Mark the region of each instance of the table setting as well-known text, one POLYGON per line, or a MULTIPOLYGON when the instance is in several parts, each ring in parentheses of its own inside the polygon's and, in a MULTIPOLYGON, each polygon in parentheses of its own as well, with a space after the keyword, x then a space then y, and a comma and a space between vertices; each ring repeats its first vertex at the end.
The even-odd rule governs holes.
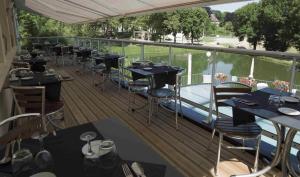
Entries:
POLYGON ((239 115, 239 119, 233 121, 235 125, 243 124, 255 121, 255 116, 271 121, 276 130, 277 138, 277 144, 275 154, 271 163, 259 171, 254 173, 242 175, 231 175, 241 177, 247 176, 248 177, 260 176, 279 164, 281 162, 283 176, 288 176, 288 171, 294 175, 296 174, 290 159, 290 152, 293 140, 296 134, 300 129, 300 99, 292 93, 289 93, 283 90, 273 89, 269 88, 265 88, 257 91, 252 92, 248 94, 237 96, 231 99, 224 102, 224 104, 233 108, 233 114, 238 113, 239 115))
POLYGON ((45 86, 46 88, 46 99, 50 101, 56 101, 60 100, 61 79, 59 74, 53 69, 50 69, 43 72, 39 72, 25 71, 18 72, 14 75, 11 76, 10 81, 10 85, 17 86, 45 86))
MULTIPOLYGON (((14 176, 19 177, 25 174, 31 177, 63 177, 67 176, 78 177, 97 177, 101 176, 106 177, 177 177, 181 176, 175 168, 159 157, 159 155, 145 144, 140 141, 138 137, 131 132, 121 121, 114 118, 103 120, 97 122, 85 124, 58 131, 54 134, 50 134, 43 138, 43 148, 41 148, 40 143, 33 139, 26 139, 22 140, 22 148, 30 151, 31 156, 21 170, 22 173, 14 171, 14 176), (39 166, 36 160, 37 154, 43 149, 49 152, 51 156, 44 166, 39 166)), ((12 164, 8 163, 0 166, 0 173, 8 174, 12 174, 12 164)))

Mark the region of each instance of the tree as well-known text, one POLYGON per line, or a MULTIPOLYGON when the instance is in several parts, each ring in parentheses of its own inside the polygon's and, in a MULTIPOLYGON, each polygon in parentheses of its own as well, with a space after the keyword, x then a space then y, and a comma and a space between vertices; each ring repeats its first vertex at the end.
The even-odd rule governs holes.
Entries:
POLYGON ((300 17, 300 4, 299 0, 293 0, 290 4, 289 17, 288 17, 290 20, 290 26, 288 28, 290 29, 292 38, 292 44, 300 51, 300 17))
POLYGON ((176 38, 178 31, 179 33, 181 29, 180 18, 180 14, 176 11, 172 12, 168 12, 166 18, 163 22, 166 28, 166 32, 168 33, 172 33, 172 34, 174 37, 174 43, 176 43, 176 38))
POLYGON ((281 51, 286 51, 289 47, 291 43, 291 36, 292 30, 291 32, 289 28, 290 24, 290 20, 300 20, 298 19, 288 19, 288 17, 290 6, 290 2, 295 0, 283 0, 279 1, 275 0, 264 0, 262 1, 261 2, 261 10, 259 16, 261 23, 262 30, 264 37, 264 46, 266 50, 281 51))
POLYGON ((163 13, 155 13, 150 15, 149 18, 149 25, 152 29, 151 31, 155 33, 158 37, 161 43, 161 39, 164 34, 166 34, 166 27, 164 23, 161 23, 167 19, 167 15, 164 11, 163 13))
POLYGON ((235 16, 233 22, 233 30, 235 34, 239 39, 241 41, 245 39, 246 38, 249 43, 253 45, 253 49, 256 50, 256 49, 258 42, 262 40, 262 30, 260 24, 259 14, 260 10, 260 5, 256 3, 251 3, 239 9, 235 12, 235 16))
POLYGON ((204 33, 205 29, 209 26, 210 22, 209 17, 206 11, 202 8, 193 8, 191 9, 183 9, 179 11, 180 15, 180 22, 182 26, 182 30, 185 36, 188 37, 190 36, 193 45, 194 39, 197 39, 204 35, 204 33))

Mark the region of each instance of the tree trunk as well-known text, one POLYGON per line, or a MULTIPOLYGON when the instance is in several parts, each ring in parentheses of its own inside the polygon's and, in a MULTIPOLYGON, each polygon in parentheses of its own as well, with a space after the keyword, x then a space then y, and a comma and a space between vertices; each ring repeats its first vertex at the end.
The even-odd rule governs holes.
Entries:
POLYGON ((176 43, 176 39, 177 33, 173 33, 174 41, 174 45, 176 43))
POLYGON ((257 46, 257 42, 256 40, 253 44, 253 50, 256 50, 257 46))
POLYGON ((193 46, 194 36, 193 31, 191 29, 191 42, 193 46))

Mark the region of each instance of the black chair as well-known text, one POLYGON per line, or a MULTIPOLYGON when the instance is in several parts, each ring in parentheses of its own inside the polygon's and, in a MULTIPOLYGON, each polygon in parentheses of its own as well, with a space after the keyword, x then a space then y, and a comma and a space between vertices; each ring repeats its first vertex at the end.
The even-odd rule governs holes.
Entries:
MULTIPOLYGON (((256 152, 255 160, 254 165, 254 171, 257 171, 258 166, 259 154, 259 148, 261 139, 261 135, 262 131, 261 127, 254 122, 244 123, 246 124, 235 125, 232 117, 227 116, 223 115, 220 115, 219 111, 219 107, 227 106, 223 102, 234 97, 245 94, 250 93, 252 88, 247 85, 239 83, 233 82, 227 82, 213 87, 215 103, 217 118, 214 124, 214 127, 211 139, 207 149, 209 149, 216 131, 219 133, 219 137, 218 152, 216 165, 215 170, 217 176, 218 174, 218 167, 220 162, 221 148, 223 144, 223 137, 224 135, 233 139, 242 140, 244 146, 224 146, 227 148, 234 149, 251 150, 255 150, 256 152), (256 147, 245 147, 244 142, 246 140, 256 140, 256 147)), ((238 115, 233 115, 236 116, 238 115)))
MULTIPOLYGON (((184 71, 182 71, 167 78, 167 83, 160 82, 158 85, 157 79, 162 77, 158 77, 152 76, 150 79, 150 87, 148 90, 149 109, 149 113, 148 122, 150 125, 153 112, 153 107, 155 102, 156 103, 157 109, 158 112, 158 105, 162 105, 160 106, 164 108, 166 107, 162 104, 165 102, 169 102, 174 99, 175 105, 175 121, 176 129, 178 129, 178 106, 177 102, 179 102, 179 106, 181 114, 182 117, 183 115, 182 108, 181 93, 180 95, 181 89, 181 80, 183 72, 184 71), (159 86, 163 85, 168 84, 168 88, 162 87, 159 86)), ((169 110, 171 109, 166 109, 169 110)))

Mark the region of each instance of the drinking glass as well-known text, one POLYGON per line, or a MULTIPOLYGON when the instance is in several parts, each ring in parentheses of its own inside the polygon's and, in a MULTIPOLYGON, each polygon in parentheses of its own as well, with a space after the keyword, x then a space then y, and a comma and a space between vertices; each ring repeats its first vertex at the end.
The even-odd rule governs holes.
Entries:
POLYGON ((87 132, 86 132, 80 135, 80 139, 83 141, 86 141, 88 145, 88 150, 87 155, 93 155, 93 152, 91 146, 91 140, 95 139, 97 135, 95 132, 91 131, 87 132))
POLYGON ((42 134, 38 137, 40 144, 40 151, 36 154, 35 158, 35 162, 37 166, 41 169, 46 169, 50 167, 52 165, 53 161, 51 153, 47 150, 45 149, 44 144, 44 140, 43 142, 44 136, 45 138, 48 134, 47 132, 46 134, 42 134))
POLYGON ((32 153, 27 149, 22 149, 21 146, 21 139, 17 140, 18 145, 17 150, 18 151, 14 152, 14 144, 13 142, 12 148, 12 152, 13 154, 11 164, 12 162, 12 170, 15 176, 19 176, 17 175, 20 174, 30 170, 30 167, 33 157, 32 153))
POLYGON ((105 140, 103 140, 99 148, 102 150, 107 151, 108 151, 107 153, 101 156, 100 157, 100 166, 105 169, 109 169, 114 167, 116 164, 118 160, 117 149, 113 140, 107 139, 105 140))

